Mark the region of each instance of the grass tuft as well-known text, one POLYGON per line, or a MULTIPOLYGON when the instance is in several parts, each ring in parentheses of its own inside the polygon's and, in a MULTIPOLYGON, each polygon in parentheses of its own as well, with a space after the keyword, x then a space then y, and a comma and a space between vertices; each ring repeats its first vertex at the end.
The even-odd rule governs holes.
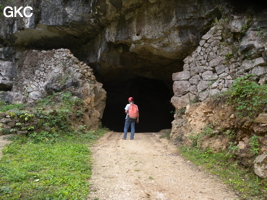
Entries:
POLYGON ((267 199, 267 181, 258 177, 248 169, 240 167, 237 162, 233 160, 231 156, 225 152, 217 153, 212 153, 212 151, 208 149, 206 150, 202 150, 196 147, 191 147, 181 146, 180 151, 183 156, 197 165, 220 178, 223 182, 229 185, 237 191, 240 195, 242 199, 247 200, 263 200, 267 199))
POLYGON ((0 199, 10 199, 8 200, 23 199, 27 200, 34 199, 67 199, 80 200, 88 198, 89 188, 89 183, 88 181, 91 175, 91 162, 90 155, 91 153, 88 147, 94 140, 103 134, 107 130, 103 130, 93 131, 89 131, 87 134, 67 136, 60 139, 53 143, 47 142, 41 142, 37 143, 28 138, 19 135, 11 144, 4 148, 2 160, 0 162, 0 199))

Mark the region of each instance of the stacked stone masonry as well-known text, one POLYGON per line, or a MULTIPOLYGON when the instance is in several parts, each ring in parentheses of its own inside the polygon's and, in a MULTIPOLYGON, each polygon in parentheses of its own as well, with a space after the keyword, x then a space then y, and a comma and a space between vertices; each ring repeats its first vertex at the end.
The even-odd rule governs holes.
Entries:
POLYGON ((199 100, 200 101, 205 101, 208 97, 227 90, 232 84, 236 78, 244 76, 248 74, 254 74, 258 77, 260 85, 265 83, 267 70, 266 53, 265 49, 267 44, 258 37, 257 36, 257 32, 251 27, 238 45, 232 41, 227 41, 227 38, 223 37, 225 32, 229 31, 232 35, 235 32, 241 32, 242 26, 244 26, 247 21, 243 18, 238 18, 239 20, 230 21, 226 26, 220 21, 203 36, 196 50, 189 56, 184 59, 183 71, 179 72, 173 74, 172 78, 174 82, 173 87, 174 96, 171 100, 172 104, 178 109, 184 107, 192 102, 199 100), (250 54, 247 59, 244 54, 250 54), (237 48, 233 48, 234 45, 237 48))

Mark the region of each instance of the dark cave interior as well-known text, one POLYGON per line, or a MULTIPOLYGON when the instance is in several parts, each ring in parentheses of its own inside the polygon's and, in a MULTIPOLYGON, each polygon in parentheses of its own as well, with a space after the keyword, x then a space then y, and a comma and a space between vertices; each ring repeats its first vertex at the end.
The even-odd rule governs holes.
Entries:
POLYGON ((170 100, 173 95, 171 87, 172 83, 171 81, 165 81, 161 80, 151 79, 141 77, 137 77, 128 80, 122 81, 110 81, 103 84, 104 89, 107 91, 107 96, 106 107, 103 116, 102 121, 102 125, 108 128, 113 131, 123 132, 125 117, 124 108, 128 102, 127 100, 130 96, 134 97, 135 101, 139 108, 140 114, 140 122, 136 126, 136 132, 157 132, 163 129, 171 129, 171 122, 173 119, 173 114, 174 108, 170 102, 170 100))

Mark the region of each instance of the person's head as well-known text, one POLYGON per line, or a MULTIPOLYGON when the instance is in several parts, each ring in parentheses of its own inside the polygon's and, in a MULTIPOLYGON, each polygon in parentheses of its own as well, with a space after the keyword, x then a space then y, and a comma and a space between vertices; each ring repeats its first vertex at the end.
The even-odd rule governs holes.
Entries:
POLYGON ((133 103, 134 101, 133 97, 129 97, 128 100, 130 103, 133 103))

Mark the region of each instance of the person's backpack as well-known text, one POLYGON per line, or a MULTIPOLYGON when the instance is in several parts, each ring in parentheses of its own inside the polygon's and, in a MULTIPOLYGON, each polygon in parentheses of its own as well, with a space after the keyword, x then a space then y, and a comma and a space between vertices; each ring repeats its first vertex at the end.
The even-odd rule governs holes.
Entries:
POLYGON ((137 105, 134 104, 130 104, 129 108, 128 113, 130 119, 137 119, 138 115, 138 109, 137 105))

